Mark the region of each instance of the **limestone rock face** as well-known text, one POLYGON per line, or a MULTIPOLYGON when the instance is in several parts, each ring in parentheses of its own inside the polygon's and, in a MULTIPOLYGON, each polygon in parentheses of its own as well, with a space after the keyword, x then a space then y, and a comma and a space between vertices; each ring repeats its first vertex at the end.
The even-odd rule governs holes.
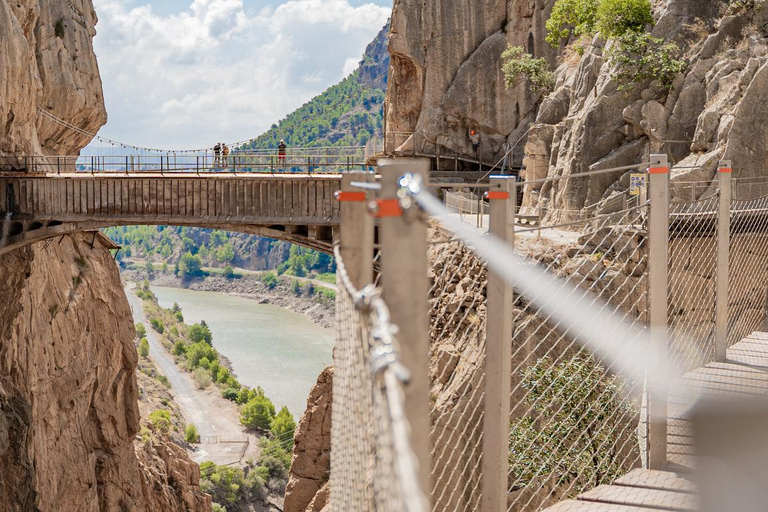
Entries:
POLYGON ((36 111, 41 108, 89 133, 94 133, 107 121, 100 76, 92 45, 97 19, 91 0, 64 0, 55 2, 38 0, 20 0, 0 3, 0 141, 0 156, 39 155, 75 155, 90 141, 89 137, 50 121, 36 111))
MULTIPOLYGON (((749 10, 725 17, 716 2, 674 1, 657 1, 655 35, 675 39, 681 48, 682 56, 689 64, 687 70, 677 78, 671 91, 666 94, 655 82, 638 84, 630 91, 620 91, 612 70, 603 57, 603 42, 592 43, 578 63, 566 62, 557 69, 559 88, 541 106, 527 142, 524 178, 529 179, 577 175, 584 172, 646 161, 651 153, 668 154, 672 165, 672 200, 693 200, 711 194, 715 188, 674 187, 675 182, 713 180, 719 159, 733 160, 734 177, 749 178, 764 174, 765 151, 768 146, 768 127, 765 122, 768 44, 762 34, 755 30, 766 16, 762 11, 749 10), (558 116, 552 116, 549 106, 569 97, 568 109, 558 108, 558 116)), ((622 172, 546 186, 528 187, 523 206, 542 209, 554 220, 570 220, 573 214, 595 206, 617 191, 625 191, 628 185, 622 172)), ((761 196, 768 192, 763 186, 738 191, 734 197, 743 200, 761 196)))
POLYGON ((0 369, 0 510, 82 511, 143 510, 210 510, 210 502, 196 489, 200 475, 172 448, 164 458, 168 476, 187 486, 170 490, 151 474, 142 472, 134 450, 134 438, 139 427, 136 378, 137 355, 132 341, 134 332, 131 314, 112 255, 92 235, 78 235, 21 249, 0 258, 0 369))
POLYGON ((320 375, 308 398, 306 411, 297 426, 295 434, 289 481, 286 490, 284 506, 285 512, 321 511, 329 501, 328 482, 330 471, 331 427, 331 414, 333 379, 333 367, 328 367, 320 375))
MULTIPOLYGON (((495 164, 507 148, 512 148, 512 163, 524 165, 523 177, 529 180, 561 176, 574 176, 585 172, 646 161, 651 153, 667 153, 673 166, 672 181, 711 180, 720 159, 733 160, 734 177, 749 178, 763 174, 768 131, 765 119, 768 53, 768 39, 762 29, 768 21, 766 9, 728 7, 725 2, 703 2, 696 0, 654 0, 655 25, 653 35, 675 41, 688 65, 668 93, 656 82, 639 83, 622 91, 605 53, 613 43, 596 37, 581 56, 549 46, 544 25, 554 2, 527 0, 485 0, 478 2, 462 0, 395 0, 389 49, 392 54, 387 115, 388 149, 437 155, 472 155, 468 131, 474 127, 481 135, 480 160, 495 164), (557 74, 557 88, 545 98, 536 97, 523 84, 512 90, 505 89, 500 69, 501 53, 507 44, 521 45, 537 57, 545 57, 557 74)), ((524 207, 541 210, 553 220, 569 221, 618 192, 626 191, 629 181, 623 172, 526 188, 524 207)), ((768 191, 759 187, 737 198, 748 199, 765 195, 768 191)), ((691 199, 673 186, 673 200, 691 199)), ((695 199, 712 192, 702 187, 694 193, 695 199)))
MULTIPOLYGON (((523 46, 537 57, 544 57, 553 62, 557 53, 544 42, 544 24, 551 8, 551 2, 532 0, 395 0, 389 48, 391 56, 386 121, 390 150, 396 149, 445 155, 473 156, 468 130, 476 129, 481 136, 480 157, 486 162, 503 156, 503 145, 522 126, 532 121, 538 98, 528 93, 524 84, 507 91, 501 71, 501 53, 508 44, 523 46)), ((519 163, 522 158, 522 144, 515 154, 519 163)))

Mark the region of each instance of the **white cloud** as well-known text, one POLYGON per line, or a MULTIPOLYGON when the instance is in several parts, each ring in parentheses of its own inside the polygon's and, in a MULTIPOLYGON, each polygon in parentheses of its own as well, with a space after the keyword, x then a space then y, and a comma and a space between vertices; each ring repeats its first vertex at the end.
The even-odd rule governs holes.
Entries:
POLYGON ((290 0, 277 6, 250 12, 243 4, 243 0, 190 0, 187 9, 174 14, 160 15, 148 4, 130 8, 128 0, 94 0, 100 20, 95 44, 101 70, 110 121, 101 135, 142 146, 179 149, 209 146, 218 140, 237 141, 257 136, 279 119, 352 71, 367 45, 386 22, 391 10, 371 3, 354 6, 347 0, 290 0))

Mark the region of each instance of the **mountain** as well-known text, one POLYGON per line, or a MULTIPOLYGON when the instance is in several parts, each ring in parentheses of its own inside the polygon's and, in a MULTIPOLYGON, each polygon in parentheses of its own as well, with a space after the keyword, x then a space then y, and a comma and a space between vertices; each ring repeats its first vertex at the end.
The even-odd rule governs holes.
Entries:
POLYGON ((388 21, 375 39, 367 48, 358 68, 341 82, 331 87, 274 125, 265 133, 247 144, 243 149, 274 149, 282 138, 289 147, 338 146, 365 145, 374 137, 381 139, 383 135, 383 109, 388 76, 389 58, 387 47, 390 24, 388 21))

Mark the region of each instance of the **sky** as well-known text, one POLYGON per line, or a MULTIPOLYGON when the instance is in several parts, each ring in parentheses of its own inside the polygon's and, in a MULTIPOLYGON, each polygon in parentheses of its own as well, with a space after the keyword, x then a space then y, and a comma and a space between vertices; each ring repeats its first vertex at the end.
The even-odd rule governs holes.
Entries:
POLYGON ((143 147, 163 149, 193 149, 213 146, 218 141, 233 142, 255 138, 286 115, 343 78, 355 69, 366 47, 384 25, 391 12, 392 0, 93 0, 99 20, 94 44, 102 78, 109 121, 99 132, 100 136, 143 147))

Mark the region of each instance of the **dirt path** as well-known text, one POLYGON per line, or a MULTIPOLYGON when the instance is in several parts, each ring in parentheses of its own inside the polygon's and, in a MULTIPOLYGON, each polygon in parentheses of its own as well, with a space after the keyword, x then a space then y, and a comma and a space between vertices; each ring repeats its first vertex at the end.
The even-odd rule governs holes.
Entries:
MULTIPOLYGON (((170 392, 178 404, 188 423, 196 424, 202 441, 190 455, 197 462, 212 461, 219 465, 240 463, 250 458, 256 458, 258 454, 258 437, 244 431, 240 424, 238 407, 233 403, 222 398, 214 385, 203 391, 197 388, 190 374, 180 370, 163 346, 157 333, 148 327, 147 336, 150 347, 150 357, 155 363, 159 371, 166 376, 171 384, 170 392)), ((125 291, 133 313, 134 321, 149 325, 149 321, 144 317, 142 302, 127 284, 125 291)))

